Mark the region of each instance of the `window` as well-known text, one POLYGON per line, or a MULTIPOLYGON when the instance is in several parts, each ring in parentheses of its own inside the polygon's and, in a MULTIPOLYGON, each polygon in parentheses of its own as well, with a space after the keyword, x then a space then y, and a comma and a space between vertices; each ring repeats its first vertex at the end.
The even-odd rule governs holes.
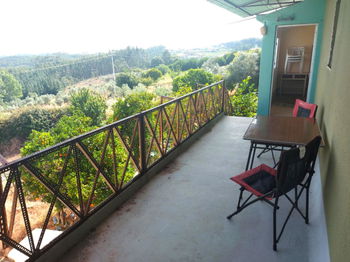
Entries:
POLYGON ((336 36, 338 21, 340 8, 341 0, 337 0, 333 24, 333 28, 331 41, 330 52, 328 64, 329 69, 330 68, 332 68, 333 53, 334 49, 336 36))

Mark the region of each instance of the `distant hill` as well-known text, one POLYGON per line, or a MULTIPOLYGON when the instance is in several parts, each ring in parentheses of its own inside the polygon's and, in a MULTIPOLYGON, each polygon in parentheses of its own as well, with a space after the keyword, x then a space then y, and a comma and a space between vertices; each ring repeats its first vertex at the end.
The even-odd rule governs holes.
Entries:
POLYGON ((242 40, 229 42, 220 44, 215 47, 220 48, 232 49, 236 51, 240 51, 247 50, 254 48, 261 48, 262 40, 259 38, 247 38, 249 39, 244 39, 242 40))
POLYGON ((183 58, 189 58, 210 57, 215 57, 224 55, 225 53, 237 51, 243 51, 248 50, 254 48, 261 48, 262 43, 260 38, 250 38, 246 39, 223 43, 213 46, 205 48, 182 49, 172 50, 171 51, 172 54, 183 58))
POLYGON ((4 56, 0 57, 0 68, 9 68, 20 67, 33 68, 40 67, 44 64, 57 65, 73 61, 80 58, 86 57, 86 55, 75 54, 57 53, 52 54, 29 55, 4 56))

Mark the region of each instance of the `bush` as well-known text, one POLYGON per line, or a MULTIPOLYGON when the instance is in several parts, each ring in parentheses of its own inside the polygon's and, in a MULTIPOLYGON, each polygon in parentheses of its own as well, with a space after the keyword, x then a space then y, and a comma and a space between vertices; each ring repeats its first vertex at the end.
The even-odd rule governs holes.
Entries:
MULTIPOLYGON (((97 128, 91 125, 92 120, 80 112, 69 116, 65 116, 60 119, 55 127, 48 132, 41 132, 33 130, 24 146, 21 150, 21 154, 25 156, 47 148, 65 140, 82 134, 97 128)), ((40 158, 40 160, 35 163, 35 166, 44 173, 46 178, 51 182, 57 182, 57 177, 62 167, 62 162, 67 153, 67 148, 63 148, 40 158)), ((52 199, 52 194, 30 174, 26 172, 22 172, 23 186, 25 193, 34 199, 38 198, 42 201, 49 203, 52 199)), ((76 206, 79 202, 77 191, 76 175, 74 165, 69 164, 66 166, 67 171, 64 177, 64 193, 69 196, 71 200, 76 206)), ((83 194, 85 198, 91 192, 91 188, 92 173, 86 172, 87 169, 91 172, 92 169, 88 169, 88 165, 83 158, 79 163, 82 168, 80 174, 83 194)), ((62 211, 64 207, 59 201, 54 204, 58 211, 62 211)), ((103 143, 97 143, 95 138, 93 146, 97 148, 103 143)), ((99 197, 107 197, 104 195, 99 195, 99 197)))
POLYGON ((144 76, 142 77, 147 77, 145 78, 149 77, 155 81, 161 77, 162 76, 162 72, 159 69, 153 68, 151 69, 150 69, 142 75, 144 76))
POLYGON ((170 68, 166 65, 162 64, 156 67, 156 68, 161 71, 163 75, 164 75, 170 71, 170 68))
POLYGON ((185 59, 177 60, 172 64, 168 66, 174 71, 186 71, 192 69, 196 69, 200 68, 203 64, 205 62, 209 59, 207 58, 188 58, 190 59, 185 59))
POLYGON ((164 64, 164 63, 163 59, 159 57, 156 57, 152 59, 151 62, 151 67, 155 67, 161 65, 159 64, 164 64))
POLYGON ((204 86, 215 82, 219 80, 221 78, 220 77, 205 71, 206 70, 200 69, 191 69, 186 72, 186 73, 175 78, 173 82, 173 91, 176 92, 181 88, 179 87, 191 87, 193 91, 204 86))
POLYGON ((0 143, 4 143, 16 136, 24 140, 29 136, 32 130, 43 131, 48 131, 58 122, 60 118, 68 113, 68 108, 64 107, 59 109, 55 108, 50 109, 40 108, 31 108, 12 115, 9 118, 0 120, 0 143))
POLYGON ((229 89, 233 89, 236 85, 240 83, 249 76, 250 76, 253 83, 258 87, 259 70, 260 56, 260 52, 256 50, 252 50, 247 52, 238 52, 231 63, 228 67, 228 75, 226 79, 226 85, 229 89))
POLYGON ((118 73, 116 77, 116 85, 120 87, 126 84, 127 85, 131 88, 132 88, 138 84, 138 79, 134 74, 130 73, 118 73))
POLYGON ((152 78, 148 77, 145 77, 140 79, 140 83, 146 86, 149 86, 154 82, 152 78))
POLYGON ((250 84, 251 77, 249 76, 241 82, 236 90, 235 94, 231 97, 231 100, 233 108, 233 115, 238 116, 254 117, 256 115, 258 102, 257 90, 254 87, 254 83, 250 84))
POLYGON ((153 101, 155 97, 155 95, 151 93, 147 92, 140 92, 136 93, 133 93, 127 96, 123 99, 119 99, 115 104, 113 107, 113 120, 116 121, 122 119, 131 115, 136 114, 148 109, 149 109, 156 105, 153 101))
POLYGON ((11 101, 22 96, 22 87, 20 83, 13 75, 8 72, 4 70, 0 70, 0 102, 2 101, 7 102, 11 101))
POLYGON ((106 111, 107 107, 105 100, 99 95, 90 91, 89 90, 84 88, 77 92, 72 95, 71 98, 72 111, 76 111, 76 110, 81 112, 86 116, 91 118, 92 120, 92 124, 98 126, 102 124, 102 122, 105 118, 106 111))

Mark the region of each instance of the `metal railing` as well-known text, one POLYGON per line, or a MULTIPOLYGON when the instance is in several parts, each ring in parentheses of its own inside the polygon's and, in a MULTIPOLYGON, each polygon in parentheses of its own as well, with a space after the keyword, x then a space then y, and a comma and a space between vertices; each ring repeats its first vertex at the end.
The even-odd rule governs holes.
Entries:
POLYGON ((165 103, 151 109, 126 118, 93 131, 65 141, 54 146, 7 164, 0 166, 0 232, 0 239, 2 243, 4 256, 13 247, 33 260, 94 214, 109 201, 119 196, 121 192, 144 174, 177 147, 205 125, 221 113, 232 111, 227 91, 224 87, 225 82, 221 81, 165 103), (46 233, 52 229, 59 230, 62 234, 46 245, 42 244, 46 233), (27 246, 19 243, 25 236, 28 241, 27 246), (37 235, 32 234, 34 229, 40 230, 37 235))

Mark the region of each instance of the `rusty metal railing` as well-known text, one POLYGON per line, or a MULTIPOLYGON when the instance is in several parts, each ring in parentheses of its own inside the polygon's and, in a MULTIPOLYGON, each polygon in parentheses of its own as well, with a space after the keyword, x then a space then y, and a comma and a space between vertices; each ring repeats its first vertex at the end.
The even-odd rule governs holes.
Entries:
POLYGON ((227 91, 224 87, 224 83, 221 81, 165 103, 151 109, 126 118, 93 131, 65 141, 54 146, 4 165, 0 166, 0 194, 0 239, 3 245, 2 253, 6 255, 11 248, 19 251, 33 260, 94 214, 109 201, 119 196, 121 192, 159 162, 179 145, 220 114, 231 109, 227 91), (61 233, 57 238, 44 241, 48 230, 61 233), (20 243, 25 236, 27 244, 20 243), (39 234, 32 233, 35 228, 39 234))

